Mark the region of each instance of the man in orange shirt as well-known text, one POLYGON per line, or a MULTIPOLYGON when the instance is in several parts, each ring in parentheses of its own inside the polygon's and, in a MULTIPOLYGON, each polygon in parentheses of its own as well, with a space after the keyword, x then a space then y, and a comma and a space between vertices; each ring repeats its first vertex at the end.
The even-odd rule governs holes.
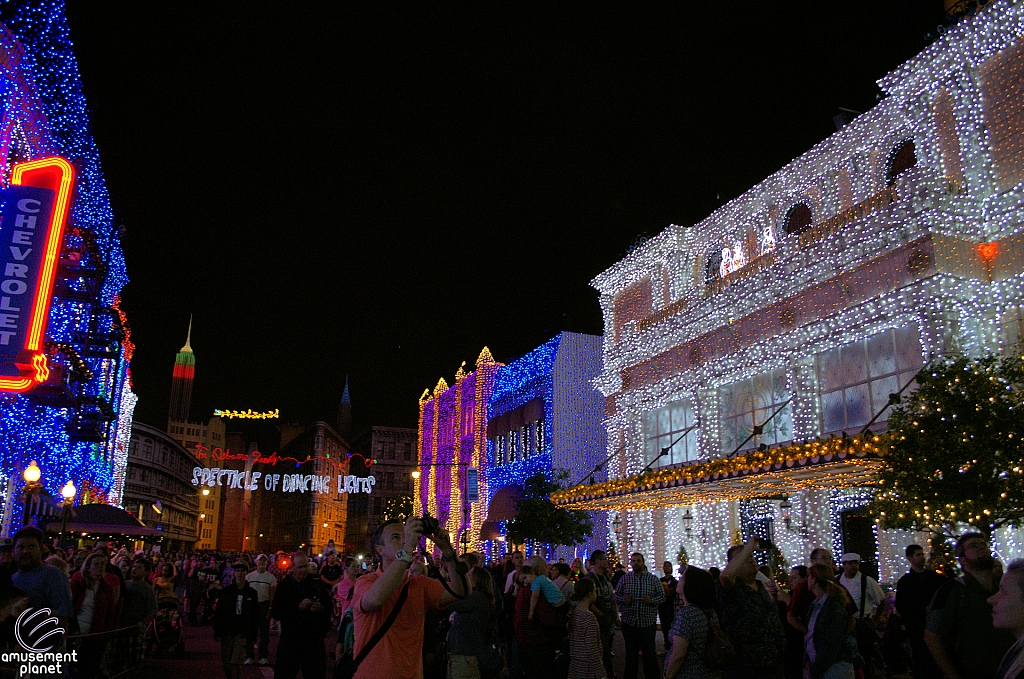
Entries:
POLYGON ((409 517, 403 524, 397 518, 384 522, 374 533, 374 548, 380 559, 380 568, 375 572, 359 578, 356 584, 352 603, 355 633, 353 657, 357 657, 372 636, 383 624, 396 604, 405 583, 409 583, 407 598, 392 626, 359 666, 354 679, 423 679, 422 653, 425 613, 430 610, 444 608, 468 594, 466 577, 450 577, 457 572, 457 555, 445 530, 439 527, 430 538, 439 549, 448 567, 452 594, 438 581, 425 576, 409 576, 408 571, 423 531, 423 522, 418 517, 409 517))

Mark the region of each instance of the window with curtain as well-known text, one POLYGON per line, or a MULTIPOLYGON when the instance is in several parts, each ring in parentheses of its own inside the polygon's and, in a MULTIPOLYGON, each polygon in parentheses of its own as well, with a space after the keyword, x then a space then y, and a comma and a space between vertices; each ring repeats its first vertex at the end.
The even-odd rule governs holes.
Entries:
POLYGON ((876 421, 883 429, 888 415, 888 395, 895 392, 911 381, 924 362, 919 330, 916 323, 902 328, 890 329, 875 335, 816 355, 816 365, 820 395, 820 424, 823 435, 845 431, 851 435, 870 421, 874 414, 886 408, 876 421))
POLYGON ((780 368, 719 388, 721 452, 728 455, 743 442, 742 450, 754 449, 762 443, 773 446, 791 441, 793 437, 792 412, 792 402, 788 404, 770 420, 771 415, 791 398, 785 368, 780 368), (762 433, 743 443, 752 434, 756 424, 763 427, 762 433))
POLYGON ((646 465, 656 460, 651 468, 662 467, 694 460, 698 458, 697 439, 697 429, 692 429, 684 437, 681 433, 693 425, 695 420, 695 412, 689 400, 682 400, 648 412, 645 416, 645 441, 644 448, 646 465), (669 448, 668 454, 658 458, 664 448, 669 448))

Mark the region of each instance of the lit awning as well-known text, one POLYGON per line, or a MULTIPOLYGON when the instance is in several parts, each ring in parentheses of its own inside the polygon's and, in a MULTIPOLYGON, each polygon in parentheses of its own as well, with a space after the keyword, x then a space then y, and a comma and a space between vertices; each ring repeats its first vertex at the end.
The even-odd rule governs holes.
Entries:
POLYGON ((865 438, 844 438, 798 444, 762 451, 757 450, 730 458, 719 458, 656 470, 622 479, 616 479, 593 485, 582 485, 554 493, 551 498, 556 505, 572 509, 601 510, 629 510, 661 508, 786 494, 808 489, 839 488, 872 485, 882 465, 887 443, 884 436, 870 435, 865 438))

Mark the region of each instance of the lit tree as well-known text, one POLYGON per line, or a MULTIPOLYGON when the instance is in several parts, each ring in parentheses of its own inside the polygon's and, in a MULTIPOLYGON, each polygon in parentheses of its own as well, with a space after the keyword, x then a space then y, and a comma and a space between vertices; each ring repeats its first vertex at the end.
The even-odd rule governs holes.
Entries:
POLYGON ((387 499, 382 515, 382 521, 386 521, 395 518, 403 520, 412 514, 413 510, 413 498, 411 494, 399 494, 391 497, 387 499))
POLYGON ((677 561, 678 567, 680 572, 684 571, 688 565, 689 559, 687 551, 685 545, 681 543, 679 546, 679 550, 677 554, 677 561))
POLYGON ((614 568, 620 566, 616 545, 614 542, 610 542, 606 553, 608 558, 609 564, 614 568))
POLYGON ((1024 520, 1024 428, 1024 365, 1020 358, 987 357, 973 360, 961 357, 931 363, 917 374, 918 390, 893 409, 887 421, 893 440, 878 482, 879 491, 870 509, 884 528, 910 529, 954 537, 965 524, 987 535, 1004 526, 1019 526, 1024 520))
POLYGON ((586 512, 579 510, 569 510, 555 506, 550 500, 550 494, 562 488, 561 483, 568 477, 565 471, 556 471, 550 479, 543 473, 537 473, 527 478, 517 504, 516 515, 507 522, 507 537, 511 542, 520 543, 530 540, 537 543, 570 546, 583 542, 592 531, 592 524, 586 512))

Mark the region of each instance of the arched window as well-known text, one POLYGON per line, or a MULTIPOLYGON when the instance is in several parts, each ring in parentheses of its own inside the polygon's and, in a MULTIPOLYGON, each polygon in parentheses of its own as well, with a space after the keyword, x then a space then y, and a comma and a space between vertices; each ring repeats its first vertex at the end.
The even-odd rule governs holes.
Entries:
POLYGON ((711 283, 720 277, 720 269, 722 262, 722 247, 712 247, 707 251, 705 264, 704 279, 705 283, 711 283))
POLYGON ((808 228, 812 225, 812 213, 810 207, 803 203, 798 203, 790 208, 786 215, 785 222, 785 230, 787 234, 796 234, 801 232, 808 228))
POLYGON ((891 153, 887 164, 886 181, 886 186, 892 186, 896 183, 896 178, 904 171, 913 167, 916 163, 915 145, 912 139, 907 139, 891 153))

